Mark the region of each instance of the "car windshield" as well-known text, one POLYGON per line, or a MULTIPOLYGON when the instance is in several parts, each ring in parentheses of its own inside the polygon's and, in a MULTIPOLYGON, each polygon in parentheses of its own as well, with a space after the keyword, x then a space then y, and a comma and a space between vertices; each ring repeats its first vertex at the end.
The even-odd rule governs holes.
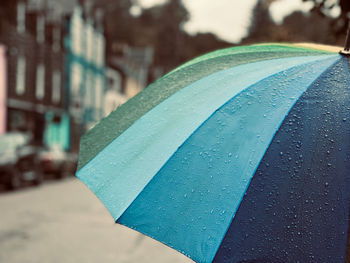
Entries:
POLYGON ((1 154, 9 150, 9 149, 14 147, 13 145, 15 144, 11 143, 10 137, 9 139, 8 136, 1 136, 0 139, 0 154, 1 154))
POLYGON ((7 151, 12 150, 19 146, 24 145, 27 141, 27 136, 20 134, 8 134, 6 135, 0 136, 0 154, 1 154, 7 151))

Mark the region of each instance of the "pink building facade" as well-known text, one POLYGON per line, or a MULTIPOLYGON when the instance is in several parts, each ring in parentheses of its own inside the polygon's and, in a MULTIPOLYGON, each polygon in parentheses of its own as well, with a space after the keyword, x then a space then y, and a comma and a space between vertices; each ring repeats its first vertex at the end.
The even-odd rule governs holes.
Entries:
POLYGON ((7 95, 7 75, 6 64, 7 66, 6 59, 6 51, 5 46, 1 45, 0 46, 0 135, 6 133, 7 109, 6 101, 7 95))

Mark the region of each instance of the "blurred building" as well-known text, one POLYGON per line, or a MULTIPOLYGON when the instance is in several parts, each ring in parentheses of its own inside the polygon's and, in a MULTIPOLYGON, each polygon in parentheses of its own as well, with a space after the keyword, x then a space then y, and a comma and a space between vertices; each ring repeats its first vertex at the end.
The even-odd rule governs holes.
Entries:
POLYGON ((109 67, 112 68, 120 73, 122 77, 122 87, 121 91, 128 99, 134 96, 147 86, 149 82, 149 77, 151 73, 150 69, 153 61, 154 53, 154 49, 149 47, 145 48, 137 48, 124 45, 122 48, 120 56, 113 57, 108 60, 109 67))
MULTIPOLYGON (((7 89, 3 88, 0 97, 0 107, 2 107, 6 98, 6 110, 0 109, 0 132, 6 128, 6 132, 15 130, 31 133, 37 144, 54 145, 60 145, 63 149, 77 151, 80 137, 85 131, 96 123, 104 114, 103 102, 105 90, 105 40, 102 21, 103 15, 100 10, 93 8, 92 1, 86 0, 2 0, 0 11, 0 42, 5 46, 7 51, 5 55, 7 70, 0 73, 7 75, 7 89), (6 125, 2 125, 1 120, 6 117, 6 125)), ((0 69, 2 70, 2 52, 4 48, 0 48, 0 69)))
POLYGON ((5 46, 1 45, 0 46, 0 135, 4 134, 6 131, 6 126, 7 106, 6 104, 7 100, 7 80, 6 82, 7 76, 7 71, 6 67, 7 63, 6 58, 6 50, 5 46))
POLYGON ((107 89, 104 95, 104 115, 106 116, 118 107, 127 101, 127 97, 124 93, 123 84, 123 77, 119 70, 111 67, 108 67, 106 71, 107 87, 107 89))
POLYGON ((98 10, 94 10, 89 1, 85 1, 83 4, 75 6, 72 13, 67 19, 65 39, 66 58, 65 63, 66 83, 69 93, 67 98, 69 111, 73 119, 72 136, 73 148, 78 148, 79 139, 80 135, 101 119, 104 114, 103 103, 105 88, 105 38, 103 32, 102 13, 98 10))
POLYGON ((61 24, 55 15, 55 7, 45 1, 25 0, 4 0, 1 11, 0 34, 0 42, 7 45, 7 131, 17 130, 32 133, 35 143, 59 144, 65 149, 69 149, 69 117, 63 103, 64 92, 62 85, 62 67, 63 57, 61 35, 61 24))
MULTIPOLYGON (((3 0, 0 11, 0 42, 6 46, 6 57, 1 56, 4 48, 0 48, 0 73, 6 75, 7 86, 0 95, 0 107, 5 108, 0 111, 0 132, 14 130, 32 133, 35 143, 49 146, 58 145, 65 150, 78 151, 80 138, 83 133, 94 125, 102 118, 146 87, 153 73, 151 69, 154 53, 153 48, 138 48, 122 45, 120 54, 109 59, 107 68, 105 57, 105 49, 106 43, 103 24, 103 14, 100 9, 96 8, 91 0, 3 0), (1 68, 3 64, 7 66, 7 70, 1 68)), ((6 85, 4 81, 1 85, 6 85)))

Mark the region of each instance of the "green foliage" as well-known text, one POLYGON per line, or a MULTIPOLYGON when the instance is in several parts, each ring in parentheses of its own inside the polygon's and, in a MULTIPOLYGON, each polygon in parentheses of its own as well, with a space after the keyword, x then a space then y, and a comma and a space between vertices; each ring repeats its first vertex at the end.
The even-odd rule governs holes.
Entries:
POLYGON ((192 58, 204 53, 220 48, 226 47, 230 45, 229 43, 222 41, 212 34, 200 34, 193 36, 188 35, 183 29, 184 23, 188 21, 190 16, 185 6, 183 5, 182 0, 169 0, 163 4, 142 10, 140 16, 135 17, 130 14, 130 8, 137 3, 130 0, 97 0, 96 7, 103 8, 105 15, 105 31, 107 39, 107 50, 108 56, 118 54, 122 49, 125 44, 138 47, 144 47, 149 46, 155 48, 154 66, 160 67, 167 71, 169 71, 180 64, 192 58))
MULTIPOLYGON (((103 9, 105 22, 104 28, 108 43, 113 43, 114 40, 116 40, 127 43, 132 41, 133 31, 135 20, 131 15, 129 11, 132 5, 133 4, 131 0, 117 0, 119 1, 111 0, 99 0, 95 2, 95 7, 103 9)), ((112 46, 107 44, 107 52, 110 53, 112 46)))
POLYGON ((314 6, 311 11, 311 13, 315 13, 321 16, 325 17, 329 19, 329 23, 336 38, 344 38, 344 37, 348 23, 349 18, 348 15, 350 11, 350 1, 348 0, 328 1, 330 0, 303 0, 303 2, 311 2, 315 5, 314 6), (330 10, 337 6, 340 7, 341 12, 340 16, 335 18, 331 16, 330 10))
POLYGON ((313 2, 314 6, 309 13, 305 13, 298 11, 295 12, 286 17, 281 25, 276 25, 272 20, 269 13, 269 8, 272 2, 280 0, 259 0, 256 5, 253 11, 251 25, 248 31, 248 36, 241 43, 272 42, 313 42, 318 43, 338 45, 342 46, 344 42, 347 23, 347 19, 346 15, 350 10, 350 0, 340 0, 339 3, 329 4, 331 1, 321 0, 302 0, 305 2, 313 2), (342 11, 340 16, 335 18, 330 15, 330 10, 339 4, 342 11))
POLYGON ((303 0, 303 2, 313 2, 314 6, 312 10, 312 12, 316 12, 320 14, 328 16, 329 14, 329 12, 328 11, 338 5, 340 6, 342 12, 342 16, 346 16, 346 12, 350 12, 350 1, 348 0, 340 0, 335 2, 327 0, 303 0))
POLYGON ((275 31, 276 27, 275 23, 272 20, 268 9, 269 3, 259 0, 253 10, 252 15, 252 21, 250 26, 248 30, 248 36, 242 40, 242 43, 269 42, 271 42, 271 34, 275 31))

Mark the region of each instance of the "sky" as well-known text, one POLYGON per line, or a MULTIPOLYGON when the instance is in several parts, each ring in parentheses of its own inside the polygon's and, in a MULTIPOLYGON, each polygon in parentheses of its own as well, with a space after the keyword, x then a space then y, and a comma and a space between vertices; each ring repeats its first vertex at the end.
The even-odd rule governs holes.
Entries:
MULTIPOLYGON (((252 9, 255 5, 257 0, 183 0, 184 4, 190 13, 190 20, 184 25, 184 29, 190 34, 194 34, 198 32, 212 32, 222 39, 234 43, 239 42, 247 33, 250 22, 252 9)), ((312 4, 302 2, 302 0, 280 0, 275 2, 271 5, 270 12, 271 16, 277 23, 281 23, 284 17, 296 10, 308 11, 312 6, 312 4)), ((142 7, 146 8, 159 3, 163 3, 167 0, 138 0, 142 7)))

